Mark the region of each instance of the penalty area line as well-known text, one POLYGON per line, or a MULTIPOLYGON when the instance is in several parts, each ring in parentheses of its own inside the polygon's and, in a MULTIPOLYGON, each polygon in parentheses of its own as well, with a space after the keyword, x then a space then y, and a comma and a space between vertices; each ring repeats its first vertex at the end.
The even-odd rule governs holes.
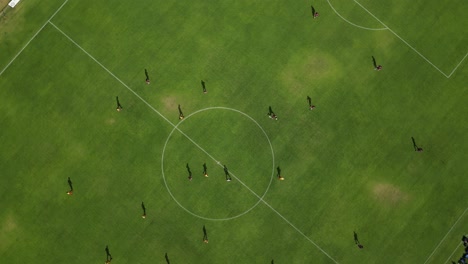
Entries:
POLYGON ((424 263, 424 264, 428 263, 428 262, 430 259, 435 253, 440 246, 447 237, 448 235, 453 229, 457 224, 463 217, 468 210, 468 206, 455 222, 445 235, 438 244, 432 252, 428 257, 424 263))
POLYGON ((412 46, 402 38, 384 23, 371 12, 356 0, 352 0, 356 3, 363 9, 373 17, 379 22, 387 29, 404 43, 415 52, 422 58, 431 65, 438 71, 442 74, 447 78, 451 77, 445 73, 436 66, 428 59, 412 46))
POLYGON ((457 69, 462 63, 468 55, 468 52, 467 52, 460 62, 456 65, 456 66, 452 71, 448 77, 448 78, 451 77, 451 76, 457 69))
POLYGON ((356 24, 351 22, 342 16, 341 15, 333 6, 330 1, 331 0, 327 0, 327 1, 329 5, 335 13, 337 15, 343 20, 353 26, 366 30, 376 31, 377 30, 384 30, 388 29, 386 27, 382 28, 370 28, 362 26, 356 24))
POLYGON ((449 257, 448 257, 444 263, 444 264, 450 261, 450 260, 455 253, 455 250, 456 252, 462 243, 458 243, 458 245, 453 251, 449 257))

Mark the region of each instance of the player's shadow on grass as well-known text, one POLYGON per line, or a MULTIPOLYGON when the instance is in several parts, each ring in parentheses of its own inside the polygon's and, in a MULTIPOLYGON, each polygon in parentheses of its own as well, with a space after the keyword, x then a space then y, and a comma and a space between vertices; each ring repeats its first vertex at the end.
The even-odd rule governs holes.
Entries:
POLYGON ((68 178, 68 183, 71 191, 72 189, 73 191, 73 185, 71 180, 69 176, 68 178))
POLYGON ((149 75, 147 69, 144 69, 145 72, 146 82, 148 85, 150 82, 150 80, 149 75))
POLYGON ((179 119, 182 120, 184 117, 184 115, 181 108, 180 103, 178 106, 179 115, 179 119))
POLYGON ((268 110, 268 114, 266 115, 270 116, 268 117, 273 119, 275 120, 279 119, 278 118, 276 114, 274 112, 271 106, 269 106, 268 110))
POLYGON ((415 151, 420 152, 424 151, 423 150, 422 148, 417 145, 415 140, 414 137, 411 137, 413 143, 413 147, 415 151))
POLYGON ((201 82, 203 93, 207 93, 207 92, 205 83, 202 79, 201 82))
POLYGON ((165 253, 165 257, 167 264, 170 264, 170 261, 167 253, 165 253))
POLYGON ((121 104, 120 103, 118 96, 116 96, 116 101, 117 105, 116 110, 120 112, 123 108, 121 104))
POLYGON ((186 166, 188 173, 188 178, 191 182, 192 178, 192 173, 188 163, 187 162, 186 166))
POLYGON ((206 163, 204 163, 203 166, 203 175, 206 177, 208 177, 207 168, 206 163))
POLYGON ((354 233, 354 240, 355 244, 359 244, 358 234, 356 232, 352 232, 354 233))
POLYGON ((106 255, 106 263, 110 262, 112 259, 112 255, 111 255, 108 247, 107 244, 105 249, 106 255))
POLYGON ((354 237, 354 241, 357 246, 361 249, 363 248, 363 246, 360 242, 358 238, 358 234, 354 231, 353 230, 354 237))
POLYGON ((231 181, 231 178, 227 167, 226 166, 225 164, 224 166, 224 170, 226 181, 231 181))
POLYGON ((268 113, 268 114, 270 117, 273 113, 274 115, 274 113, 271 106, 269 106, 268 113))
POLYGON ((145 218, 146 218, 146 208, 144 204, 144 202, 142 202, 141 205, 143 212, 143 213, 142 217, 145 218))
POLYGON ((207 231, 205 225, 203 225, 203 230, 202 228, 203 232, 203 242, 208 243, 208 238, 207 231))

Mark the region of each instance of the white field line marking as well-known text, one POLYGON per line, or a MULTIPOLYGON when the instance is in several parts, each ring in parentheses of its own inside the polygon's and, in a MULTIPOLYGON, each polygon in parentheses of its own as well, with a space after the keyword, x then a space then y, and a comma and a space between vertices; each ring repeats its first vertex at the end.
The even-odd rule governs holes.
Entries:
POLYGON ((468 51, 465 56, 463 58, 458 64, 457 66, 456 64, 456 66, 452 71, 448 77, 450 77, 457 69, 465 59, 468 55, 468 51))
MULTIPOLYGON (((54 24, 49 21, 49 23, 57 29, 61 33, 94 61, 113 77, 131 92, 151 109, 165 120, 182 134, 207 155, 215 161, 217 160, 213 157, 200 146, 189 137, 184 132, 179 129, 171 122, 164 116, 140 96, 121 80, 89 53, 77 43, 61 30, 54 24)), ((330 255, 309 238, 288 220, 277 211, 270 205, 266 202, 257 194, 241 181, 235 175, 231 173, 232 176, 237 180, 253 194, 285 221, 299 233, 303 236, 329 258, 335 263, 339 263, 333 259, 330 255)), ((220 163, 217 163, 222 167, 224 166, 220 163)))
POLYGON ((453 251, 451 254, 444 263, 444 264, 448 262, 449 260, 450 262, 450 260, 455 253, 456 249, 457 251, 460 246, 461 244, 462 243, 458 243, 458 245, 453 251))
POLYGON ((378 21, 384 26, 393 34, 403 42, 415 52, 422 58, 436 69, 441 73, 447 78, 449 78, 449 75, 446 74, 442 71, 424 56, 407 42, 397 34, 390 28, 379 19, 372 13, 362 5, 358 2, 356 0, 352 0, 356 3, 378 21))
POLYGON ((341 19, 350 24, 356 27, 367 30, 384 30, 388 29, 386 27, 382 28, 369 28, 358 25, 351 22, 339 14, 335 8, 332 5, 329 0, 327 0, 328 3, 332 9, 341 19))
POLYGON ((425 264, 426 264, 443 242, 446 238, 448 235, 457 224, 463 217, 468 210, 468 206, 457 220, 452 226, 449 230, 436 247, 429 256, 424 263, 425 264))
POLYGON ((252 190, 237 177, 233 174, 230 171, 230 175, 231 175, 237 180, 254 195, 258 198, 268 207, 279 216, 294 229, 299 233, 311 243, 318 249, 335 263, 339 263, 334 259, 325 251, 312 240, 301 231, 287 219, 275 209, 252 190))
MULTIPOLYGON (((275 163, 275 159, 273 147, 271 142, 266 132, 257 121, 245 113, 239 110, 225 107, 209 107, 202 109, 198 110, 192 113, 187 116, 177 124, 175 128, 169 134, 164 145, 161 157, 161 166, 162 174, 165 185, 168 192, 176 203, 183 209, 194 216, 198 217, 202 219, 213 221, 220 221, 231 220, 240 217, 254 209, 262 200, 269 190, 274 177, 274 173, 275 169, 274 167, 275 163), (223 109, 221 110, 227 110, 239 113, 246 117, 255 123, 262 132, 266 138, 270 147, 272 158, 272 172, 269 183, 266 189, 261 198, 252 207, 240 214, 232 217, 226 218, 210 218, 201 216, 194 213, 189 210, 182 205, 175 197, 170 190, 166 180, 164 169, 164 160, 166 147, 174 131, 176 131, 176 128, 192 116, 198 113, 209 110, 215 110, 223 109)), ((215 159, 203 149, 200 149, 204 152, 214 161, 222 168, 221 162, 215 159)))
POLYGON ((68 1, 69 0, 65 0, 65 1, 54 13, 42 26, 32 37, 22 48, 13 58, 3 69, 0 73, 0 77, 9 67, 24 50, 32 41, 43 29, 51 20, 62 8, 68 1))
MULTIPOLYGON (((106 71, 119 82, 131 92, 138 98, 155 112, 159 115, 167 122, 172 126, 175 127, 175 125, 164 116, 141 97, 122 81, 96 59, 78 44, 60 29, 52 22, 48 22, 54 27, 76 46, 80 49, 93 60, 106 71)), ((179 132, 183 133, 182 131, 179 132)))

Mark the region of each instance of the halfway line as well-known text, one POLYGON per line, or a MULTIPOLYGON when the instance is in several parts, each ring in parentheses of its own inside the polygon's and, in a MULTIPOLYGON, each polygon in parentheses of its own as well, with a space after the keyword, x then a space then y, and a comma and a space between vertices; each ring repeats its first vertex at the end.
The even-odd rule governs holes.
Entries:
POLYGON ((90 54, 72 39, 60 29, 52 22, 48 22, 54 27, 61 33, 70 41, 87 55, 93 60, 107 72, 125 87, 144 103, 171 125, 175 127, 175 125, 159 112, 140 96, 135 92, 121 80, 116 76, 109 70, 90 54))
POLYGON ((232 173, 230 173, 232 176, 255 196, 258 198, 268 207, 279 216, 294 229, 299 233, 311 243, 324 254, 333 261, 333 262, 338 264, 338 262, 334 259, 325 251, 312 240, 301 231, 287 219, 280 213, 264 200, 244 183, 237 177, 232 173))
MULTIPOLYGON (((176 126, 140 96, 127 85, 108 69, 96 59, 65 33, 61 30, 52 22, 48 21, 55 28, 87 55, 113 77, 131 92, 151 109, 160 116, 171 125, 178 131, 188 139, 196 146, 212 159, 217 162, 217 160, 176 126)), ((263 203, 271 209, 286 222, 324 254, 334 262, 338 264, 338 262, 334 259, 325 251, 312 240, 308 237, 288 220, 270 205, 265 201, 257 194, 238 178, 234 174, 230 174, 237 180, 255 196, 260 199, 263 203)), ((222 167, 220 163, 218 164, 222 167)))
POLYGON ((93 60, 107 72, 119 82, 132 93, 152 110, 156 113, 179 132, 183 135, 190 141, 207 155, 211 158, 218 163, 220 163, 219 162, 194 141, 186 134, 182 131, 173 123, 163 115, 156 109, 126 84, 119 78, 114 74, 95 58, 90 54, 83 48, 60 29, 53 23, 49 22, 54 27, 76 46, 81 50, 93 60))
POLYGON ((51 20, 62 8, 68 1, 69 0, 65 0, 65 1, 54 13, 42 26, 32 37, 23 47, 13 58, 3 69, 0 73, 0 76, 5 72, 8 67, 9 69, 9 67, 23 51, 32 41, 43 29, 51 20))

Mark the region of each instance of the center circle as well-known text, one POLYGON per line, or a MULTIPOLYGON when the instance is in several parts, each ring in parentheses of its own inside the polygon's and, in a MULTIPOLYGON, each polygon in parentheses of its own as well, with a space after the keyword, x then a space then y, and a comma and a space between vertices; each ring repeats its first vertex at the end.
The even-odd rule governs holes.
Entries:
POLYGON ((230 220, 241 216, 251 211, 261 202, 268 191, 274 177, 275 165, 273 146, 267 134, 257 121, 245 113, 236 109, 224 107, 208 107, 194 112, 187 116, 174 127, 168 136, 164 145, 161 160, 162 175, 167 191, 175 202, 183 209, 192 215, 205 220, 230 220), (209 124, 197 114, 205 112, 211 110, 224 111, 221 119, 217 118, 209 124), (266 177, 264 166, 270 157, 265 155, 259 146, 263 141, 268 142, 267 147, 271 153, 271 177, 266 177), (225 164, 233 181, 225 181, 223 169, 225 164), (208 177, 203 177, 201 167, 205 162, 208 166, 208 177), (196 126, 186 121, 192 120, 204 122, 202 126, 196 126), (246 120, 255 125, 246 127, 241 123, 246 120), (245 149, 255 149, 255 153, 246 153, 245 149), (178 140, 177 144, 168 144, 172 140, 178 140), (217 122, 221 124, 217 127, 211 125, 217 122), (188 125, 183 131, 178 127, 188 125), (187 179, 189 174, 193 176, 192 180, 187 179), (268 182, 266 188, 260 184, 268 182), (263 194, 258 188, 264 188, 263 194), (228 137, 234 136, 235 140, 228 137))

